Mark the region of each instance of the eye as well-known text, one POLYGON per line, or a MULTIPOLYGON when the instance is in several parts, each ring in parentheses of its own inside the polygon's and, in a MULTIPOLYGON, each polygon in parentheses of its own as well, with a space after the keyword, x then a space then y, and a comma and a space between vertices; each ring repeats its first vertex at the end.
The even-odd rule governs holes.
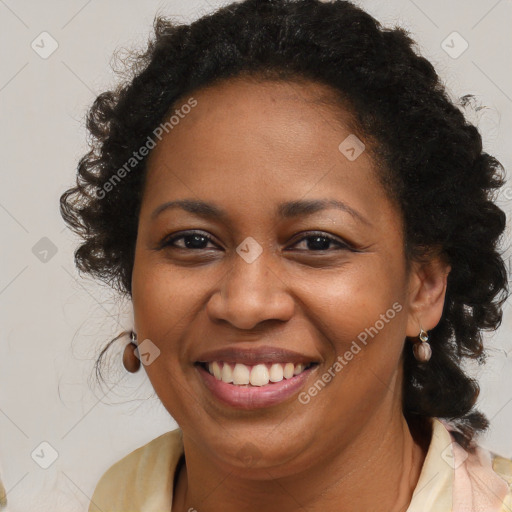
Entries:
MULTIPOLYGON (((203 232, 195 231, 191 231, 164 238, 160 246, 161 248, 170 247, 172 248, 198 250, 207 249, 207 243, 212 243, 212 238, 203 232), (177 245, 178 240, 183 242, 177 245)), ((316 251, 316 252, 329 250, 334 243, 336 250, 349 250, 354 251, 355 249, 348 244, 338 239, 321 232, 312 232, 307 234, 293 244, 295 246, 302 242, 307 241, 305 245, 309 252, 316 251)))
POLYGON ((183 249, 189 249, 196 250, 207 249, 204 245, 211 241, 211 237, 210 237, 202 232, 194 231, 189 232, 184 232, 180 234, 165 238, 161 244, 160 248, 169 247, 183 249), (176 245, 177 240, 183 240, 183 245, 176 245))
POLYGON ((304 241, 309 241, 304 245, 311 251, 324 251, 328 250, 332 243, 336 246, 336 250, 355 250, 346 243, 338 239, 321 232, 311 232, 313 233, 308 233, 296 242, 293 244, 296 245, 304 241))

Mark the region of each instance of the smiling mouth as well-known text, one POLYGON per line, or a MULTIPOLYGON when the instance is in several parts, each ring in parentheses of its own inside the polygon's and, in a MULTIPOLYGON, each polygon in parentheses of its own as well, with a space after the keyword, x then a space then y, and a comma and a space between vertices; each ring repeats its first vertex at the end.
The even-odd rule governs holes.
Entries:
POLYGON ((240 363, 229 363, 220 361, 207 362, 196 362, 195 364, 201 367, 212 375, 219 381, 236 386, 253 387, 270 386, 281 381, 290 379, 319 364, 315 362, 306 364, 302 363, 268 363, 264 364, 248 365, 240 363))

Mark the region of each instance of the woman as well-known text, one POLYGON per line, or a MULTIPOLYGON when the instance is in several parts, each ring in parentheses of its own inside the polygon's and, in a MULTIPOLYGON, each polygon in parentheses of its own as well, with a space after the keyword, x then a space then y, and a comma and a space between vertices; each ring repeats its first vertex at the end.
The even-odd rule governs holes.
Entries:
POLYGON ((141 360, 159 398, 180 427, 129 453, 102 476, 91 499, 90 511, 214 511, 255 510, 390 511, 511 510, 512 462, 478 447, 477 436, 489 426, 486 417, 474 408, 479 387, 460 366, 466 358, 483 360, 482 329, 497 329, 508 290, 505 266, 497 246, 505 226, 505 215, 491 199, 503 182, 500 162, 482 151, 481 136, 448 97, 432 65, 413 50, 413 42, 402 28, 388 29, 350 2, 248 0, 225 7, 187 26, 156 18, 154 40, 134 64, 134 78, 97 98, 87 119, 94 145, 79 163, 77 186, 62 194, 61 207, 65 220, 85 240, 75 253, 77 267, 111 284, 133 301, 134 323, 130 333, 122 361, 128 371, 138 371, 141 360))

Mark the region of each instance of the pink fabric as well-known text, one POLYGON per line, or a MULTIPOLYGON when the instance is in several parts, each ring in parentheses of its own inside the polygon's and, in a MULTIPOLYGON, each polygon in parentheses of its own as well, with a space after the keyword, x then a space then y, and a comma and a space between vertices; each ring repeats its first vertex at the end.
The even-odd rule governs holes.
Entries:
POLYGON ((453 490, 453 512, 499 512, 502 508, 503 502, 509 490, 508 484, 498 475, 493 471, 490 453, 477 445, 474 454, 464 450, 456 441, 451 432, 454 428, 448 423, 440 419, 450 433, 452 443, 454 475, 453 490))

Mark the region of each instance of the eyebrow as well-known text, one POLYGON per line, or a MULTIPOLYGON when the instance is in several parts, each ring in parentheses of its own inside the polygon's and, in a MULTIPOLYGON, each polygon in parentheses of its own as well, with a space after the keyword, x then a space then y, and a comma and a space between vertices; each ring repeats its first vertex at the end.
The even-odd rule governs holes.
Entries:
MULTIPOLYGON (((281 203, 277 209, 277 216, 284 219, 310 215, 331 208, 335 208, 346 212, 358 220, 370 226, 372 225, 363 215, 342 201, 331 199, 319 199, 315 200, 297 200, 281 203)), ((229 216, 227 212, 215 204, 197 200, 186 199, 169 201, 158 206, 151 214, 150 219, 153 220, 164 211, 171 209, 180 208, 188 212, 207 219, 216 219, 226 222, 229 216)))

